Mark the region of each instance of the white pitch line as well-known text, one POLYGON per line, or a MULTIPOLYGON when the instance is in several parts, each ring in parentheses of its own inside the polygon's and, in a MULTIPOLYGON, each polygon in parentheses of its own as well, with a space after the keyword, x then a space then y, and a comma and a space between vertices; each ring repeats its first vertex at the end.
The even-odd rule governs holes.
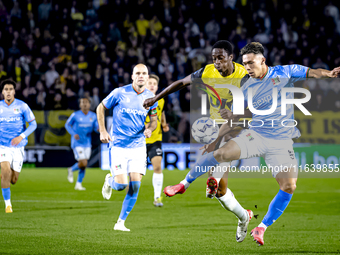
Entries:
POLYGON ((12 200, 12 202, 16 202, 31 203, 111 203, 108 201, 86 201, 80 200, 68 201, 64 201, 48 200, 12 200))

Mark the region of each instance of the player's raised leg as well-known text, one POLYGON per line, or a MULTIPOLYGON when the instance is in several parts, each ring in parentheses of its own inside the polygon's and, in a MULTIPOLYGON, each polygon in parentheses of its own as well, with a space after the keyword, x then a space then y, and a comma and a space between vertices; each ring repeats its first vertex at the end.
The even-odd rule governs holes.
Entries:
POLYGON ((173 196, 177 194, 183 194, 192 182, 205 173, 209 171, 210 168, 215 166, 223 162, 228 162, 239 159, 241 151, 237 143, 231 140, 222 147, 217 150, 213 152, 208 153, 202 156, 194 165, 186 176, 184 180, 182 180, 179 184, 172 186, 168 186, 164 189, 164 193, 169 197, 173 196))
POLYGON ((250 232, 256 242, 260 245, 264 245, 264 233, 268 227, 274 223, 283 213, 287 207, 291 199, 296 188, 297 176, 297 172, 294 168, 290 168, 288 172, 281 172, 277 173, 275 177, 280 187, 279 191, 271 202, 269 206, 268 210, 261 223, 255 228, 250 232))
MULTIPOLYGON (((11 195, 10 186, 11 181, 12 177, 12 172, 10 164, 11 163, 7 161, 3 161, 2 163, 1 161, 1 172, 2 176, 1 181, 2 194, 5 202, 5 212, 8 213, 12 213, 11 195)), ((4 155, 3 153, 1 156, 4 155)))

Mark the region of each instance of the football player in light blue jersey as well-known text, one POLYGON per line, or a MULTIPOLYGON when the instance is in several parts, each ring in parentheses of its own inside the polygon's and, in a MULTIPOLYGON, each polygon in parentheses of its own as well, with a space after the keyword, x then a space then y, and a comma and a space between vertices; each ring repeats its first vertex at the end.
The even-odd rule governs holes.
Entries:
MULTIPOLYGON (((278 119, 274 124, 285 119, 294 119, 293 107, 287 107, 287 112, 286 116, 281 116, 281 92, 284 87, 292 87, 294 80, 298 79, 313 78, 321 78, 325 77, 334 78, 340 74, 340 66, 330 71, 322 69, 312 69, 298 65, 293 65, 269 67, 265 64, 264 49, 260 43, 253 42, 246 45, 241 51, 242 61, 249 75, 245 76, 241 82, 241 87, 246 101, 249 92, 249 88, 253 88, 252 99, 253 105, 256 110, 266 110, 270 109, 273 103, 273 98, 270 98, 273 92, 273 87, 277 88, 278 92, 277 109, 271 114, 263 116, 252 114, 252 120, 256 119, 264 122, 263 128, 259 127, 252 127, 248 130, 242 131, 237 137, 232 139, 222 147, 215 151, 206 154, 197 161, 191 169, 184 180, 179 184, 167 187, 169 196, 184 192, 194 180, 205 173, 208 166, 214 166, 223 162, 261 156, 265 159, 267 166, 272 170, 272 174, 278 183, 280 188, 278 193, 269 205, 268 211, 260 225, 250 232, 256 242, 260 245, 264 245, 263 236, 266 228, 276 221, 282 214, 288 205, 291 199, 296 186, 297 176, 297 162, 295 158, 292 139, 301 135, 296 127, 282 127, 276 124, 272 127, 272 119, 278 119), (271 120, 269 123, 267 119, 271 120)), ((234 115, 229 111, 230 120, 237 121, 241 115, 234 115)), ((286 98, 293 98, 293 92, 288 92, 286 98)), ((259 126, 259 124, 251 122, 253 126, 259 126)), ((291 123, 286 126, 292 126, 291 123)))
POLYGON ((109 143, 110 170, 111 174, 106 175, 102 191, 103 198, 109 200, 112 193, 112 189, 119 191, 124 190, 129 184, 129 189, 124 200, 119 218, 113 230, 131 231, 125 227, 125 220, 133 208, 136 202, 142 178, 146 171, 146 143, 145 138, 149 138, 152 132, 157 126, 157 102, 148 109, 143 108, 143 101, 155 95, 145 87, 149 78, 147 66, 139 64, 134 67, 132 77, 133 83, 113 90, 102 102, 97 108, 97 116, 100 134, 100 140, 104 143, 109 143), (104 118, 105 114, 105 109, 113 108, 113 121, 110 134, 106 131, 104 118), (150 117, 150 124, 146 127, 144 123, 148 114, 150 117))
POLYGON ((37 125, 34 114, 33 113, 27 104, 22 101, 14 98, 16 83, 11 80, 4 80, 0 86, 4 99, 0 102, 0 151, 1 177, 1 184, 2 192, 5 202, 5 213, 12 213, 12 211, 10 184, 15 184, 17 181, 22 168, 24 156, 24 147, 28 142, 27 137, 36 129, 37 125), (26 130, 26 122, 30 123, 26 130))
POLYGON ((89 111, 91 103, 89 98, 84 97, 80 99, 80 110, 73 113, 68 119, 65 125, 66 130, 71 134, 71 147, 73 150, 75 158, 78 162, 68 169, 68 181, 73 184, 73 172, 79 170, 78 177, 75 187, 75 190, 86 190, 86 188, 82 186, 82 182, 85 175, 85 170, 87 166, 88 161, 91 155, 91 133, 94 131, 99 132, 98 127, 97 117, 95 113, 91 111, 89 111))

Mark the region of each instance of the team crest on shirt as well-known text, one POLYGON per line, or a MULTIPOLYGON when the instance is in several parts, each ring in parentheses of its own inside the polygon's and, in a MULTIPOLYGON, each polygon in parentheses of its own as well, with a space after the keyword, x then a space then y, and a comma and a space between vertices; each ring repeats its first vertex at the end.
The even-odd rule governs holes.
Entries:
POLYGON ((271 78, 271 80, 274 86, 278 85, 280 82, 280 78, 278 76, 275 78, 271 78))
POLYGON ((246 136, 249 140, 250 141, 254 140, 254 139, 249 132, 246 136))
POLYGON ((16 108, 13 109, 13 110, 15 114, 19 114, 20 113, 20 109, 16 108))

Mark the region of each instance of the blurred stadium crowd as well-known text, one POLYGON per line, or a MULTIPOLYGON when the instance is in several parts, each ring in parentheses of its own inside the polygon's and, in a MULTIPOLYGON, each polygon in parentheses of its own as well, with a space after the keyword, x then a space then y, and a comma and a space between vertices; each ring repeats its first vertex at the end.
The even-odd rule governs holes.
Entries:
MULTIPOLYGON (((211 62, 211 47, 219 39, 229 40, 234 46, 234 60, 240 64, 239 50, 250 41, 259 41, 266 47, 267 65, 272 65, 296 63, 315 68, 331 69, 340 65, 340 37, 340 19, 339 15, 340 1, 308 0, 297 1, 289 0, 265 0, 261 1, 239 0, 223 0, 219 1, 199 0, 105 0, 62 1, 38 0, 0 0, 0 79, 11 77, 17 82, 17 97, 28 103, 32 109, 41 110, 78 109, 78 98, 85 95, 92 98, 91 110, 95 110, 100 101, 115 88, 130 83, 131 72, 134 65, 141 62, 146 64, 152 73, 159 75, 161 79, 160 90, 174 81, 182 78, 211 62)), ((188 129, 185 114, 190 108, 190 87, 168 97, 166 106, 167 118, 171 125, 179 131, 178 137, 180 141, 188 129)), ((340 110, 340 85, 335 81, 312 81, 306 86, 316 91, 310 104, 314 110, 340 110)))

